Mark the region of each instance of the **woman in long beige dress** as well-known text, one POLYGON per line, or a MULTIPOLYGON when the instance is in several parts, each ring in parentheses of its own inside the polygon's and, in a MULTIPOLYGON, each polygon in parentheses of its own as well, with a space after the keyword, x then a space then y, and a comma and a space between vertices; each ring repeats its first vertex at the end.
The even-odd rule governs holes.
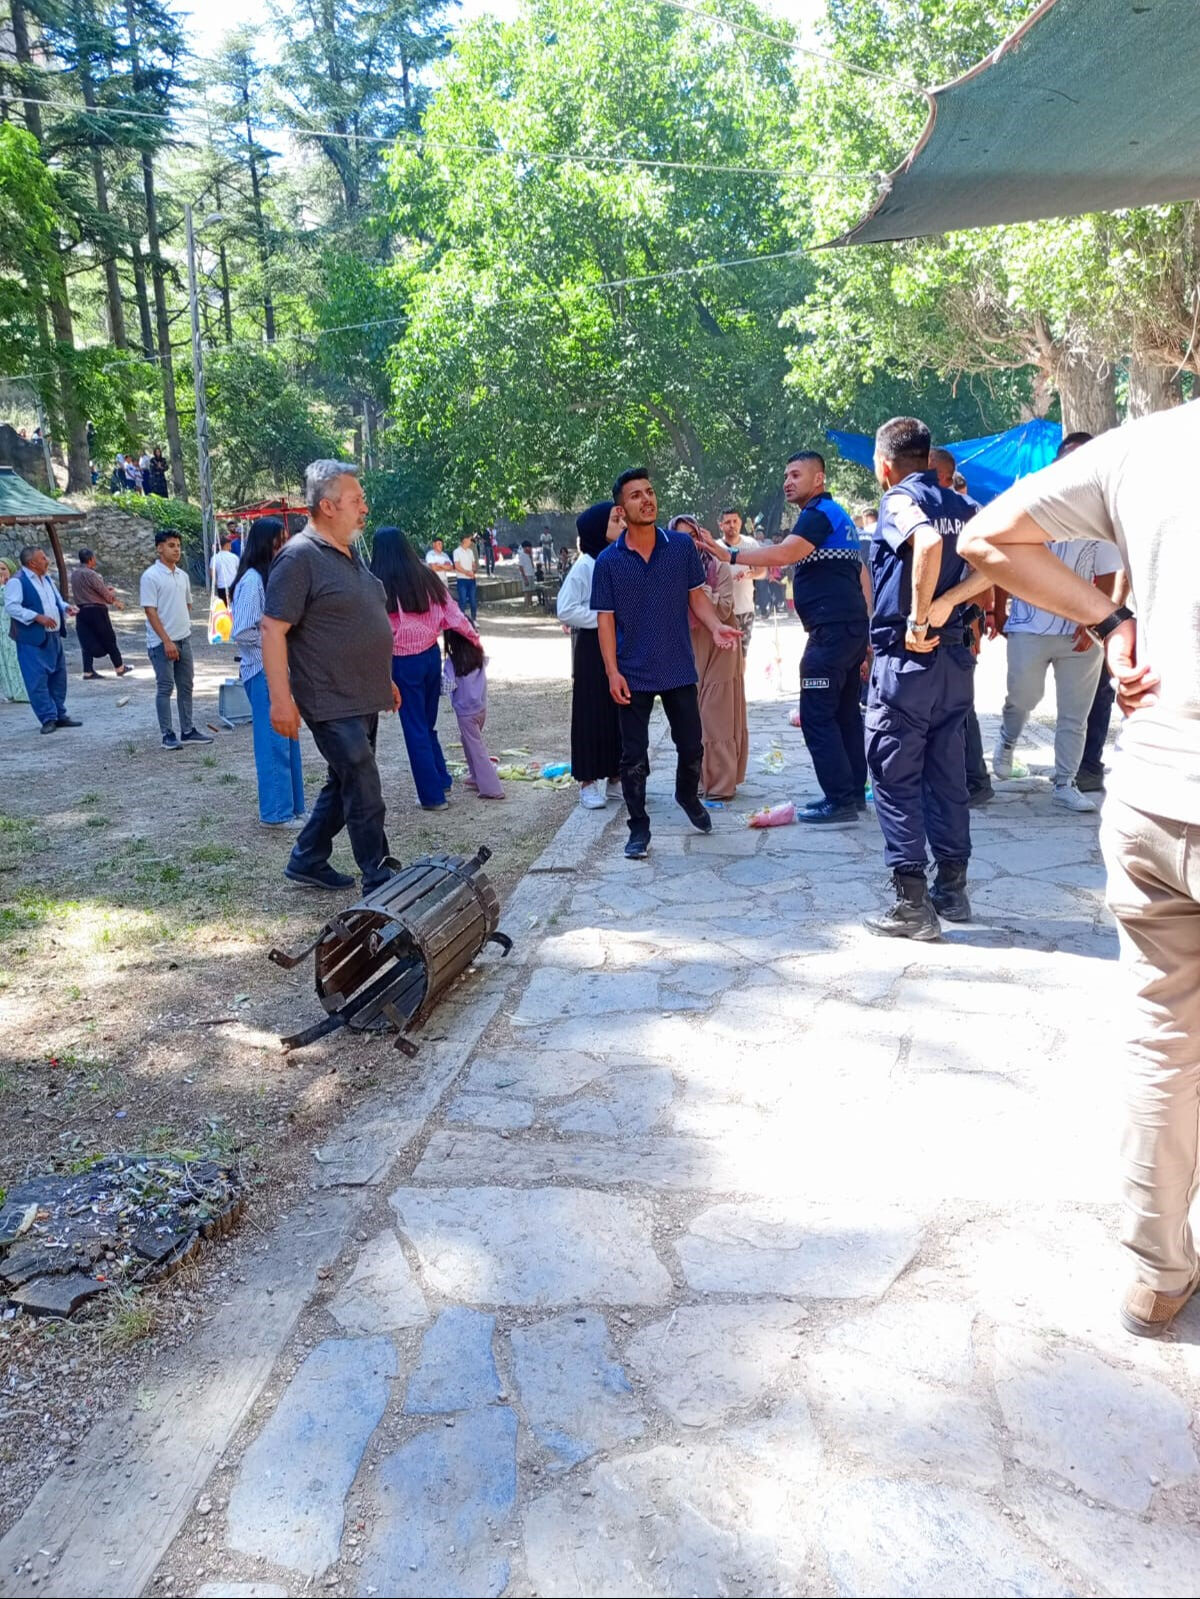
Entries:
MULTIPOLYGON (((708 631, 692 622, 691 637, 699 678, 699 701, 704 743, 701 790, 708 799, 730 801, 746 775, 748 755, 748 730, 741 642, 733 649, 718 649, 708 631)), ((675 517, 670 524, 670 530, 686 532, 697 542, 708 589, 721 621, 735 626, 732 567, 708 557, 698 542, 698 525, 692 517, 675 517)))

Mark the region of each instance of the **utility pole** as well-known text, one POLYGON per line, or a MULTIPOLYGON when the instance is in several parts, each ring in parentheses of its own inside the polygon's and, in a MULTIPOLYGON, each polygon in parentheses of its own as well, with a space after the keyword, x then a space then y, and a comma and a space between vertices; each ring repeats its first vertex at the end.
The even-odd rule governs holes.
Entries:
POLYGON ((192 206, 185 205, 186 242, 194 385, 198 473, 206 571, 210 571, 212 559, 218 549, 209 455, 208 426, 198 291, 196 250, 192 206))

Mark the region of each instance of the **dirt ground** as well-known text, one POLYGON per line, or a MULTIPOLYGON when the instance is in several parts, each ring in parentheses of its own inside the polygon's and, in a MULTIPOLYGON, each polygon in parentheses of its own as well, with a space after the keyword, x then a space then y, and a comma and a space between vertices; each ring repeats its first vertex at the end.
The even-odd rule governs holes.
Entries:
MULTIPOLYGON (((44 738, 27 706, 0 704, 0 1192, 34 1172, 78 1167, 110 1151, 191 1149, 241 1153, 255 1189, 243 1231, 266 1228, 282 1203, 313 1181, 313 1150, 363 1094, 415 1068, 383 1041, 344 1034, 291 1056, 279 1051, 278 1036, 321 1018, 309 961, 290 974, 267 962, 269 948, 304 944, 342 900, 288 885, 281 874, 293 836, 259 825, 249 726, 216 733, 212 746, 161 751, 140 611, 113 615, 136 675, 84 684, 76 642, 69 640, 69 708, 85 725, 44 738)), ((139 1377, 184 1337, 220 1281, 238 1278, 239 1238, 204 1250, 197 1265, 159 1289, 108 1295, 78 1321, 63 1325, 0 1314, 0 1532, 16 1518, 39 1483, 99 1412, 136 1405, 139 1377)), ((494 852, 488 871, 503 900, 575 802, 574 791, 510 781, 504 803, 483 802, 459 787, 444 814, 418 809, 398 724, 388 719, 379 748, 392 852, 406 861, 429 851, 494 852)), ((485 609, 480 625, 490 657, 488 738, 492 755, 519 750, 542 762, 569 758, 569 644, 555 620, 508 603, 485 609)), ((218 685, 237 672, 229 648, 209 648, 196 628, 196 723, 216 724, 218 685)), ((313 795, 323 780, 323 766, 304 732, 305 783, 313 795)), ((447 702, 439 725, 453 766, 456 729, 447 702)), ((354 870, 344 841, 334 864, 354 870)))

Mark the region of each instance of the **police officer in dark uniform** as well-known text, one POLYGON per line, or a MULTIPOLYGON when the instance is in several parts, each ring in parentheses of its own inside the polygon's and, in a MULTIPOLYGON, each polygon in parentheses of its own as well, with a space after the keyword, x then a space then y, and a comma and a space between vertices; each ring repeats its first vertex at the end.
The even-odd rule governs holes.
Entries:
POLYGON ((957 538, 976 508, 952 489, 943 488, 930 464, 930 432, 920 420, 896 417, 877 430, 875 472, 885 490, 873 542, 871 571, 875 600, 871 629, 874 657, 866 717, 868 759, 877 816, 885 839, 885 863, 892 868, 897 901, 886 913, 866 918, 865 925, 876 934, 926 940, 940 937, 939 912, 951 921, 968 921, 971 911, 965 890, 970 838, 963 730, 973 697, 973 675, 964 601, 981 586, 957 552, 957 538), (927 839, 938 869, 931 895, 925 882, 927 839))
POLYGON ((790 458, 784 475, 784 497, 801 511, 791 533, 774 546, 750 550, 709 544, 710 552, 735 564, 757 567, 794 565, 793 594, 795 608, 808 636, 801 664, 800 724, 823 795, 798 814, 799 821, 815 824, 854 822, 866 807, 865 791, 867 767, 859 699, 860 672, 868 647, 868 615, 858 530, 850 514, 825 491, 825 459, 815 451, 802 451, 790 458))

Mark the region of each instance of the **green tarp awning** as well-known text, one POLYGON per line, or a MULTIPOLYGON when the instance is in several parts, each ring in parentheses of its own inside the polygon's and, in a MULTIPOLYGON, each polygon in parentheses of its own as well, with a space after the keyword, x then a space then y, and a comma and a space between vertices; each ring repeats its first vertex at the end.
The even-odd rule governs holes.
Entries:
POLYGON ((921 139, 868 216, 836 244, 874 243, 1005 223, 1200 198, 1200 0, 1045 0, 1022 27, 971 72, 931 94, 929 119, 921 139))
POLYGON ((45 523, 51 520, 80 519, 85 513, 74 507, 51 498, 30 484, 11 467, 0 466, 0 523, 11 522, 45 523))

